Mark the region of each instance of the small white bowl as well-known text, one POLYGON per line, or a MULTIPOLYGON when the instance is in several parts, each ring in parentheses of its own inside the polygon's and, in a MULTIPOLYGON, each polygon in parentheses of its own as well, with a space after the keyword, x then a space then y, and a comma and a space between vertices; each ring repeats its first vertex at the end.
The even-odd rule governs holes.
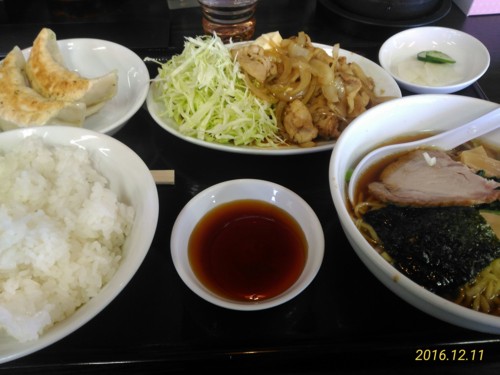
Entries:
POLYGON ((444 27, 419 27, 406 30, 396 34, 387 40, 379 50, 379 62, 384 69, 391 74, 401 87, 409 91, 416 93, 442 94, 455 92, 464 89, 480 78, 488 69, 490 62, 490 56, 488 50, 479 40, 464 32, 444 27), (437 50, 447 54, 457 61, 453 64, 439 64, 425 63, 417 60, 417 53, 429 50, 437 50))
MULTIPOLYGON (((386 102, 367 111, 351 123, 338 139, 332 154, 329 169, 329 176, 331 192, 336 211, 343 229, 353 249, 371 272, 389 289, 408 303, 437 318, 458 326, 483 332, 500 334, 500 317, 486 314, 464 307, 441 297, 427 290, 398 271, 375 250, 357 228, 349 212, 347 201, 347 186, 345 176, 365 154, 389 140, 405 135, 426 131, 439 132, 456 127, 498 107, 498 104, 470 97, 444 94, 426 94, 422 95, 414 95, 386 102)), ((482 138, 490 145, 500 147, 500 128, 482 138)))
POLYGON ((285 303, 299 294, 309 285, 316 275, 321 265, 324 251, 324 236, 320 222, 311 207, 299 196, 287 188, 271 182, 253 179, 238 179, 219 183, 204 190, 191 199, 181 211, 173 227, 171 238, 171 254, 175 268, 183 281, 194 293, 209 302, 218 306, 230 309, 247 311, 267 309, 285 303), (221 204, 241 199, 251 199, 263 201, 277 206, 287 212, 297 221, 304 232, 308 246, 307 257, 303 271, 296 282, 283 293, 275 297, 254 302, 236 301, 219 296, 206 287, 196 276, 191 267, 188 255, 188 243, 192 232, 197 223, 204 217, 206 213, 221 204))
POLYGON ((86 129, 62 126, 47 126, 43 127, 16 129, 0 133, 0 150, 4 153, 26 138, 34 136, 43 139, 46 144, 70 146, 87 150, 95 168, 108 179, 110 189, 117 194, 119 200, 134 207, 135 215, 131 231, 127 237, 122 249, 123 257, 115 274, 96 296, 80 307, 70 316, 51 327, 36 340, 20 342, 9 336, 4 332, 0 332, 0 363, 6 362, 27 355, 45 347, 63 338, 84 325, 108 305, 126 286, 138 269, 149 250, 156 230, 159 210, 159 203, 156 185, 149 170, 140 157, 124 144, 107 135, 86 129))

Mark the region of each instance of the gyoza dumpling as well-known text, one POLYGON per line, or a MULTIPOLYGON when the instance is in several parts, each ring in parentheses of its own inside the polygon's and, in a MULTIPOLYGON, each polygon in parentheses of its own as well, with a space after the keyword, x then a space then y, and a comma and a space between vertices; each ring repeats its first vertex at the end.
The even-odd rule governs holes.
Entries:
POLYGON ((114 97, 117 91, 117 86, 118 76, 115 70, 103 76, 94 78, 86 78, 75 72, 69 70, 66 66, 58 45, 55 33, 51 30, 47 28, 43 28, 38 35, 34 42, 27 62, 26 71, 31 86, 45 97, 61 100, 86 103, 87 109, 87 116, 97 111, 109 100, 114 97))
POLYGON ((25 68, 26 62, 20 49, 16 46, 5 58, 0 64, 0 129, 7 130, 20 127, 39 126, 47 124, 81 126, 85 118, 86 108, 85 103, 75 103, 45 98, 27 85, 27 80, 25 76, 25 68))

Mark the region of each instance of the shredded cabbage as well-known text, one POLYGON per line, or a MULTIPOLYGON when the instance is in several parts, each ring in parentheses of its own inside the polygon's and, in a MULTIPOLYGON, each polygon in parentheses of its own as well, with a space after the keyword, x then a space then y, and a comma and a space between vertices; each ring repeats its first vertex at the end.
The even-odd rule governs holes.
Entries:
POLYGON ((285 142, 280 137, 274 110, 271 104, 255 97, 246 86, 238 63, 234 61, 228 48, 219 37, 215 36, 199 36, 195 38, 187 37, 183 52, 171 58, 158 69, 159 74, 155 81, 155 99, 162 104, 165 112, 158 114, 163 118, 172 119, 177 123, 182 134, 211 142, 244 146, 274 147, 285 142))

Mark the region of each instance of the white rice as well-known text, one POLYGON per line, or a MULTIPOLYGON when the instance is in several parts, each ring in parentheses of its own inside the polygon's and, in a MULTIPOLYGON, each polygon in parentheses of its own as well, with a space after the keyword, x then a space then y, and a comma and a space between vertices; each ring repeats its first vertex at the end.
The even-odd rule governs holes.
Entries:
POLYGON ((21 342, 35 339, 53 324, 68 317, 80 306, 96 295, 115 273, 121 260, 121 248, 131 227, 134 214, 133 208, 119 202, 117 196, 109 189, 107 180, 95 170, 85 149, 68 146, 46 146, 41 139, 31 137, 0 158, 0 328, 21 342))

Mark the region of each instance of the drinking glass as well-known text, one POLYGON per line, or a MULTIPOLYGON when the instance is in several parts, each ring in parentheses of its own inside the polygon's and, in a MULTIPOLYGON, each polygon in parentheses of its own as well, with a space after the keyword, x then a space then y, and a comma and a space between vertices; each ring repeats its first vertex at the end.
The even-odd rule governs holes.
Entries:
POLYGON ((250 40, 254 34, 256 21, 254 15, 258 0, 198 0, 201 7, 203 16, 202 21, 203 28, 205 33, 210 35, 216 33, 225 43, 231 39, 233 42, 250 40))

